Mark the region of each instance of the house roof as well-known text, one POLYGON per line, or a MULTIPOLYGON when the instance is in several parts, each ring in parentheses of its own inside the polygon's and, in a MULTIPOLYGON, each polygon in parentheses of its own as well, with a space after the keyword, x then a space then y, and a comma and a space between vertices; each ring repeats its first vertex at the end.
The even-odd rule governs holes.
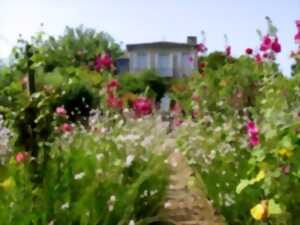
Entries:
POLYGON ((129 44, 127 45, 127 49, 128 51, 140 49, 155 48, 165 49, 170 48, 174 48, 189 49, 189 50, 196 47, 196 45, 186 43, 182 43, 170 42, 162 41, 160 42, 143 43, 135 44, 129 44))

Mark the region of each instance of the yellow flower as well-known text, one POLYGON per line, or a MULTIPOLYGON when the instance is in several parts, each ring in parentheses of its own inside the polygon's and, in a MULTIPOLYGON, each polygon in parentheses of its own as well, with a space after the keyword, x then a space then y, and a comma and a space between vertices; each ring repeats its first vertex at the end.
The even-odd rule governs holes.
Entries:
POLYGON ((11 177, 8 178, 2 182, 0 183, 0 187, 2 187, 5 191, 9 191, 13 189, 16 185, 15 180, 11 177))
POLYGON ((282 149, 278 150, 278 154, 283 157, 287 157, 287 158, 291 157, 293 153, 292 150, 285 148, 280 148, 282 149))
POLYGON ((268 202, 265 200, 255 206, 250 210, 251 216, 256 220, 262 220, 267 218, 268 214, 268 202))
POLYGON ((258 182, 264 179, 266 175, 264 170, 260 170, 258 174, 257 175, 254 180, 256 181, 254 182, 258 182))

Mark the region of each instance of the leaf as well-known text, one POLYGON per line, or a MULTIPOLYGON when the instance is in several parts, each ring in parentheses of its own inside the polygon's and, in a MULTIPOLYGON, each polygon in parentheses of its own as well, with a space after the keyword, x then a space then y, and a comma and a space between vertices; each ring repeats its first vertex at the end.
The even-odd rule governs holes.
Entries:
POLYGON ((242 179, 236 189, 236 193, 239 194, 248 186, 251 184, 251 181, 244 179, 243 180, 242 179))
POLYGON ((268 214, 271 215, 279 215, 283 213, 282 209, 281 209, 280 205, 275 202, 274 199, 270 199, 272 200, 269 200, 268 205, 268 214))

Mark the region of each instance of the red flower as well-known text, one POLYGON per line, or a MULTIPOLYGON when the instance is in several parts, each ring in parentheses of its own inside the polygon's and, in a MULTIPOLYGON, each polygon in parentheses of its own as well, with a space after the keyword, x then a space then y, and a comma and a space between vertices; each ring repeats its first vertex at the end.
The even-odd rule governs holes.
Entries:
POLYGON ((245 52, 247 53, 245 54, 252 55, 253 53, 253 49, 249 48, 246 48, 245 52))
POLYGON ((112 65, 112 59, 110 55, 107 53, 105 52, 101 54, 101 56, 98 55, 95 60, 95 68, 97 72, 98 70, 98 72, 102 69, 111 69, 112 65))
POLYGON ((60 130, 65 133, 68 133, 73 131, 73 129, 74 129, 72 125, 67 123, 65 123, 60 126, 60 130))
POLYGON ((152 102, 148 99, 144 97, 138 97, 133 103, 133 108, 135 112, 135 115, 138 117, 144 116, 150 114, 152 111, 152 102))
POLYGON ((115 88, 116 89, 120 87, 119 81, 118 83, 118 80, 114 80, 116 79, 112 80, 107 84, 107 92, 108 94, 112 94, 112 92, 115 88))
POLYGON ((109 107, 113 109, 122 109, 124 105, 122 99, 120 99, 114 95, 109 95, 106 101, 106 102, 108 106, 109 107))
POLYGON ((26 152, 19 152, 17 153, 15 158, 17 162, 21 162, 26 160, 28 158, 29 154, 26 152))
POLYGON ((272 44, 271 46, 272 50, 276 53, 280 53, 281 51, 281 46, 279 42, 278 43, 278 38, 275 38, 275 40, 272 44))

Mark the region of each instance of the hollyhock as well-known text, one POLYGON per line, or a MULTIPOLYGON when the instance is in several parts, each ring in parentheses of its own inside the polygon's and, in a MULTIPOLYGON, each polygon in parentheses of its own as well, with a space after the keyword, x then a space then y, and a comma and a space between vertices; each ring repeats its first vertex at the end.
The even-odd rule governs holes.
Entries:
POLYGON ((135 111, 135 115, 139 117, 147 115, 151 113, 152 111, 152 102, 148 99, 144 97, 138 97, 133 103, 133 110, 135 111))
POLYGON ((107 98, 106 102, 108 106, 109 107, 115 109, 122 109, 124 105, 122 99, 119 98, 114 95, 109 95, 107 98))
POLYGON ((202 43, 198 44, 196 46, 197 51, 201 53, 205 53, 207 50, 206 46, 202 43))
POLYGON ((101 56, 98 55, 95 60, 95 68, 97 72, 98 70, 98 72, 102 69, 111 69, 112 63, 112 59, 110 55, 107 53, 105 52, 101 54, 101 56))
POLYGON ((55 111, 57 115, 64 117, 67 115, 67 111, 65 110, 64 106, 59 106, 61 107, 57 107, 55 111))
POLYGON ((67 133, 72 132, 74 128, 73 127, 72 125, 68 123, 65 123, 60 126, 60 130, 65 133, 67 133))
POLYGON ((271 48, 272 44, 272 40, 269 35, 266 35, 263 39, 263 41, 260 48, 261 51, 266 51, 271 48))
POLYGON ((262 63, 262 59, 260 54, 256 54, 255 56, 255 60, 257 64, 258 64, 262 63))
POLYGON ((229 56, 227 57, 231 56, 231 46, 227 46, 225 50, 226 56, 229 56))
POLYGON ((296 20, 296 25, 299 32, 300 32, 300 20, 296 20))
POLYGON ((300 29, 294 37, 295 42, 296 44, 300 44, 300 29))
POLYGON ((28 158, 29 154, 26 152, 19 152, 17 153, 15 158, 17 162, 22 162, 26 160, 28 158))
POLYGON ((255 146, 259 144, 260 142, 259 136, 258 133, 258 129, 256 125, 253 121, 248 121, 247 124, 247 132, 249 137, 249 141, 250 145, 255 146))
POLYGON ((246 48, 245 52, 247 53, 245 54, 252 55, 253 51, 253 49, 251 48, 246 48))
POLYGON ((252 134, 250 137, 249 142, 252 146, 256 146, 256 145, 260 144, 260 140, 259 139, 258 134, 252 134))
POLYGON ((200 63, 199 64, 199 69, 202 70, 206 67, 206 63, 202 62, 200 63))
POLYGON ((248 121, 247 124, 247 132, 249 135, 253 134, 257 134, 258 133, 258 129, 256 125, 253 121, 248 121))
POLYGON ((119 80, 114 80, 116 79, 112 80, 107 84, 107 93, 111 94, 114 88, 115 89, 116 89, 120 87, 120 85, 118 81, 119 80))
POLYGON ((281 46, 279 42, 278 43, 278 39, 277 36, 271 46, 272 50, 276 53, 280 53, 281 51, 281 46))

